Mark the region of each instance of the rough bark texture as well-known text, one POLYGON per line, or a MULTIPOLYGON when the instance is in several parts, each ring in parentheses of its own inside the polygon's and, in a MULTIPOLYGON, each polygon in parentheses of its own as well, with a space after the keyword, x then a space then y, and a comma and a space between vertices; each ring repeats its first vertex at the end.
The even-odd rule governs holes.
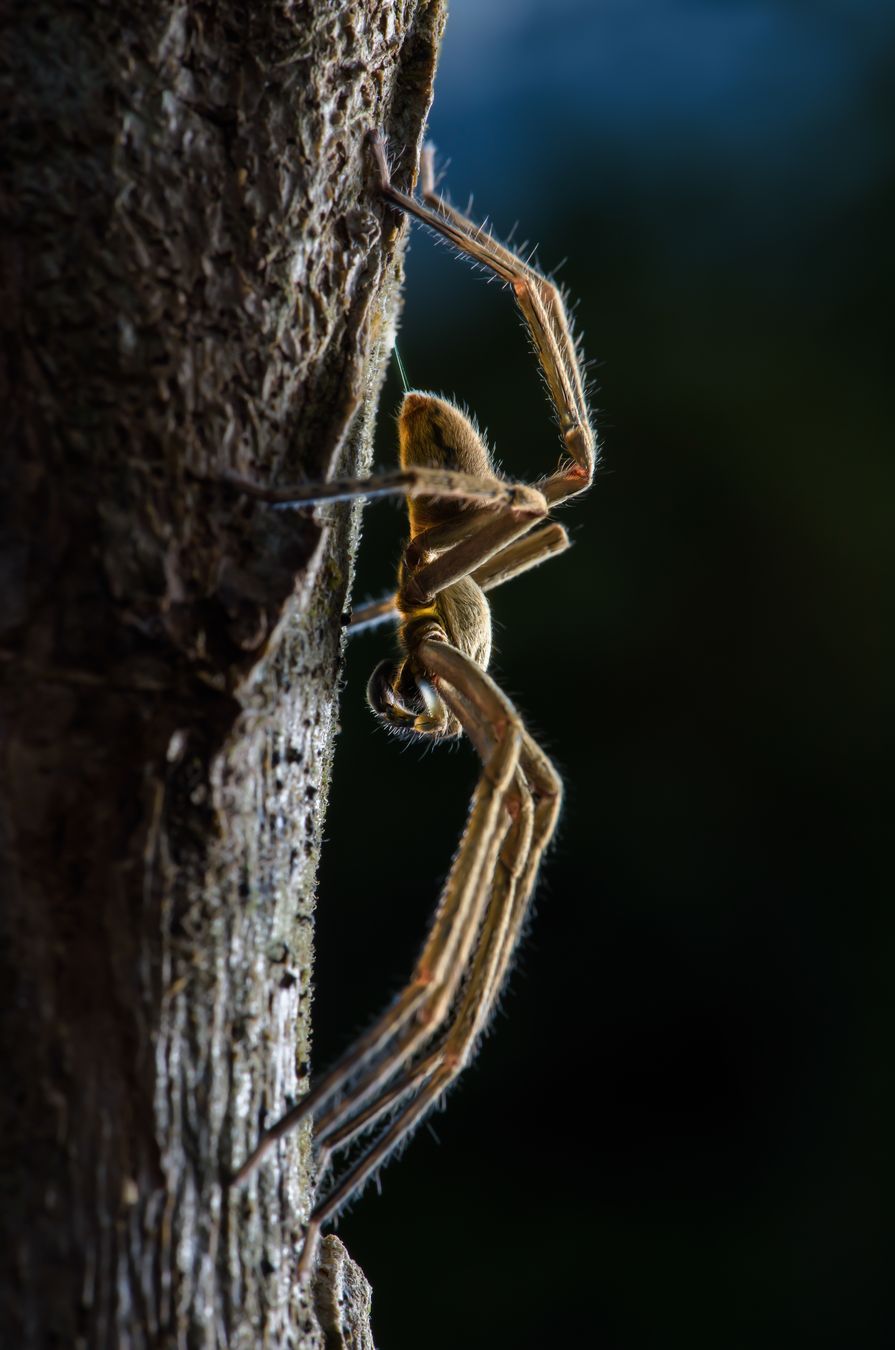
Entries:
POLYGON ((399 293, 401 224, 377 199, 364 142, 368 129, 382 127, 410 177, 427 109, 443 12, 440 0, 119 6, 29 0, 8 9, 3 35, 2 152, 7 162, 2 247, 2 535, 0 541, 2 956, 2 1346, 369 1346, 369 1333, 351 1320, 370 1298, 333 1239, 324 1250, 322 1286, 302 1294, 292 1276, 310 1196, 307 1134, 295 1137, 243 1192, 222 1185, 268 1121, 302 1090, 306 1075, 314 878, 335 723, 341 636, 355 531, 350 508, 327 510, 328 524, 253 504, 214 480, 225 469, 280 484, 364 463, 399 293))

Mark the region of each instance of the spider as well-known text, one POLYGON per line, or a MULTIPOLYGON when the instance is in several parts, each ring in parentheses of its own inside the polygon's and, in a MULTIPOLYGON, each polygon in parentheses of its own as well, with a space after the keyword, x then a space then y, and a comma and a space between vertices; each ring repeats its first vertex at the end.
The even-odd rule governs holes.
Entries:
POLYGON ((399 569, 397 594, 387 602, 361 607, 350 619, 354 630, 392 615, 399 619, 400 661, 380 663, 367 684, 367 702, 388 728, 405 736, 439 740, 467 735, 483 763, 464 832, 411 980, 391 1005, 301 1101, 269 1128, 231 1181, 240 1184, 278 1140, 313 1114, 319 1176, 346 1147, 361 1140, 358 1157, 312 1212, 297 1274, 304 1279, 313 1265, 320 1231, 403 1141, 469 1062, 495 1002, 520 934, 542 856, 556 828, 562 797, 562 780, 487 671, 491 645, 490 611, 485 593, 568 547, 566 530, 548 518, 552 508, 591 486, 596 446, 589 422, 581 372, 560 292, 549 281, 440 198, 435 191, 432 147, 422 154, 421 202, 392 185, 381 136, 370 137, 382 196, 401 211, 414 216, 510 286, 532 338, 558 419, 564 455, 556 471, 536 486, 507 481, 494 468, 487 448, 466 414, 432 393, 406 392, 399 415, 400 470, 371 477, 269 489, 235 479, 241 490, 268 503, 301 504, 401 494, 407 497, 410 536, 399 569))

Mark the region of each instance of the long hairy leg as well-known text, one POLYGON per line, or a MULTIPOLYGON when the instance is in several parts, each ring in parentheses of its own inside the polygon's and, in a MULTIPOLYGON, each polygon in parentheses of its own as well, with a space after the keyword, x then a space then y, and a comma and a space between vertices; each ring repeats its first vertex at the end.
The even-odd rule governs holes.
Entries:
MULTIPOLYGON (((512 797, 515 807, 513 825, 504 839, 490 879, 488 907, 464 981, 463 990, 438 1043, 419 1062, 406 1069, 366 1110, 344 1119, 340 1109, 318 1122, 318 1165, 322 1174, 335 1154, 371 1128, 388 1112, 398 1111, 383 1132, 371 1142, 311 1214, 299 1266, 299 1277, 304 1279, 312 1267, 322 1227, 350 1201, 396 1149, 400 1147, 468 1063, 498 994, 513 948, 512 930, 518 908, 524 909, 527 897, 520 904, 516 887, 531 874, 527 865, 533 840, 535 812, 524 776, 518 770, 512 797)), ((458 716, 466 711, 458 702, 458 716)))
POLYGON ((484 768, 473 798, 469 820, 426 941, 408 985, 393 1004, 300 1102, 283 1116, 264 1135, 231 1180, 238 1185, 247 1178, 278 1139, 298 1126, 306 1117, 340 1096, 345 1116, 361 1108, 437 1030, 455 996, 487 903, 487 884, 509 823, 503 804, 508 785, 512 782, 521 749, 522 733, 508 700, 494 687, 488 703, 500 732, 491 751, 483 756, 484 768))
POLYGON ((322 482, 267 487, 235 474, 223 473, 219 479, 248 496, 271 504, 285 506, 309 506, 317 504, 394 496, 433 496, 533 512, 536 516, 545 514, 546 504, 541 490, 522 483, 514 483, 495 477, 483 478, 453 470, 418 466, 404 468, 364 478, 337 478, 322 482))
MULTIPOLYGON (((500 550, 468 574, 486 593, 567 549, 570 543, 567 533, 560 524, 550 521, 500 550)), ((351 634, 389 622, 397 622, 400 617, 395 595, 389 595, 378 601, 365 602, 353 610, 347 626, 351 634)))
POLYGON ((374 133, 371 142, 380 177, 380 189, 397 207, 412 215, 454 244, 457 249, 507 282, 531 334, 559 422, 563 445, 572 463, 556 472, 541 485, 550 505, 585 490, 592 481, 597 447, 590 425, 579 361, 561 294, 558 288, 490 235, 446 203, 435 193, 432 169, 432 151, 428 147, 423 160, 423 204, 391 183, 382 136, 374 133))

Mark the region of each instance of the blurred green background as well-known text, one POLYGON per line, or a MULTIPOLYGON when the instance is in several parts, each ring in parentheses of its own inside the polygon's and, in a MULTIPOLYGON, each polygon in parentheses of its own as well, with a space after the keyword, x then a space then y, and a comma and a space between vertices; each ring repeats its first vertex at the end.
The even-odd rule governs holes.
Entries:
MULTIPOLYGON (((531 242, 577 301, 605 458, 593 491, 563 512, 575 549, 496 594, 496 673, 564 774, 569 801, 539 888, 534 919, 490 1038, 448 1104, 343 1220, 339 1230, 374 1283, 374 1325, 380 1350, 455 1347, 879 1347, 895 1345, 891 1290, 893 957, 892 893, 879 799, 891 752, 883 715, 883 562, 891 531, 892 445, 886 438, 892 289, 895 8, 874 0, 552 0, 453 0, 430 124, 454 202, 531 242)), ((315 1061, 321 1069, 399 988, 411 966, 464 820, 478 766, 468 746, 425 754, 387 738, 363 706, 366 676, 393 645, 385 629, 352 641, 320 889, 315 1061)), ((559 440, 512 300, 414 227, 400 346, 412 383, 465 401, 488 430, 506 472, 532 478, 554 468, 559 440)), ((368 506, 355 598, 387 592, 404 533, 401 507, 368 506)), ((379 463, 395 463, 396 377, 384 397, 379 463)))

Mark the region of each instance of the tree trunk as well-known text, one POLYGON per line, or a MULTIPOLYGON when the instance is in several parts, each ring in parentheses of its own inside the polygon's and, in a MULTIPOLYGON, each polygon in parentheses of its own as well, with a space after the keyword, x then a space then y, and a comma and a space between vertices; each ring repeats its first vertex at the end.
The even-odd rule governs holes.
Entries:
POLYGON ((275 512, 220 484, 223 470, 278 484, 364 467, 399 298, 401 222, 378 199, 364 137, 380 127, 399 156, 398 179, 411 181, 428 104, 443 13, 441 0, 122 6, 13 3, 4 31, 3 141, 8 170, 3 231, 3 485, 0 554, 2 960, 3 1279, 0 1344, 12 1347, 369 1345, 349 1306, 364 1290, 330 1239, 316 1294, 298 1289, 293 1273, 311 1197, 308 1133, 299 1132, 242 1192, 227 1191, 225 1176, 306 1082, 314 881, 336 722, 342 615, 348 601, 357 512, 275 512))

